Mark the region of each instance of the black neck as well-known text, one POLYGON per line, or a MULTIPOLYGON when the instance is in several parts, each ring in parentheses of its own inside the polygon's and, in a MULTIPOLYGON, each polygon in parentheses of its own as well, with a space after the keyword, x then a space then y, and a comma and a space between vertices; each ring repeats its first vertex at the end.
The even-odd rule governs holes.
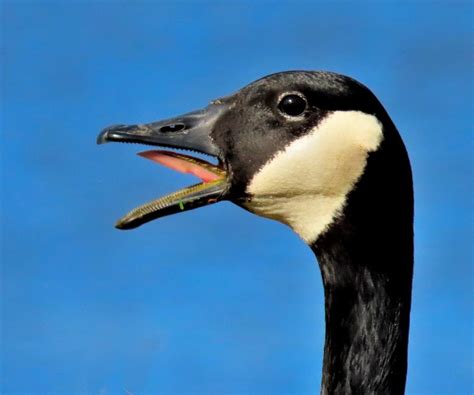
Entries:
MULTIPOLYGON (((359 267, 350 271, 341 265, 351 264, 349 260, 344 263, 336 262, 333 258, 341 258, 330 254, 320 253, 319 260, 322 272, 325 291, 326 323, 326 334, 324 356, 324 366, 322 382, 322 393, 335 394, 344 393, 379 394, 400 394, 404 392, 407 363, 407 353, 411 281, 392 280, 389 276, 359 267), (332 282, 334 275, 345 278, 336 283, 332 282)), ((344 255, 349 252, 338 251, 344 255)))
POLYGON ((322 394, 403 394, 406 380, 408 336, 413 263, 413 200, 409 162, 386 162, 391 153, 384 152, 369 159, 366 172, 354 192, 350 195, 343 215, 311 246, 319 261, 325 290, 326 330, 322 384, 322 394), (406 173, 401 178, 399 171, 406 173))

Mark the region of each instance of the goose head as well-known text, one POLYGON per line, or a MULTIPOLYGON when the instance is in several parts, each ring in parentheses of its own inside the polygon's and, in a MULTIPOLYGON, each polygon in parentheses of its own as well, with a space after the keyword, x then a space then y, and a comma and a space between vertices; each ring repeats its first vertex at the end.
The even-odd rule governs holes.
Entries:
POLYGON ((191 173, 200 178, 202 182, 173 193, 134 209, 115 225, 121 229, 131 229, 157 218, 215 203, 222 200, 228 200, 258 215, 276 220, 289 226, 308 244, 314 243, 323 234, 344 214, 351 196, 361 183, 369 167, 380 169, 376 172, 385 176, 374 179, 366 193, 368 197, 367 206, 379 188, 388 199, 386 178, 392 178, 392 188, 400 183, 393 169, 407 166, 407 160, 403 145, 393 124, 380 103, 367 87, 348 77, 328 72, 291 71, 269 75, 252 83, 231 95, 211 101, 206 108, 170 119, 145 124, 129 125, 115 125, 102 130, 97 143, 116 142, 129 142, 174 149, 193 151, 215 157, 217 164, 174 151, 154 150, 143 152, 142 156, 179 171, 191 173))

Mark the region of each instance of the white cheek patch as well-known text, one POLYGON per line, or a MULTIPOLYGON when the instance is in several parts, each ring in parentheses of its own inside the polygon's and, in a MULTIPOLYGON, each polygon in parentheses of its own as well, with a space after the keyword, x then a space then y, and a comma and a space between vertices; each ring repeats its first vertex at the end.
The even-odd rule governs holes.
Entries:
POLYGON ((251 211, 259 215, 277 220, 290 226, 306 243, 312 243, 325 231, 343 209, 348 195, 363 173, 367 162, 368 153, 377 150, 383 138, 382 126, 375 116, 357 111, 337 111, 332 113, 307 134, 289 144, 284 150, 280 151, 256 173, 247 187, 247 192, 253 197, 245 206, 251 211))

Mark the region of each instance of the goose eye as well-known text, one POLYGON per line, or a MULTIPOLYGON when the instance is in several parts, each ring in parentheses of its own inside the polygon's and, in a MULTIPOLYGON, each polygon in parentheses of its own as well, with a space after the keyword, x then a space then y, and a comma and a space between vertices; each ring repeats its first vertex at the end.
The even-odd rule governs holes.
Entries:
POLYGON ((280 102, 278 106, 279 110, 283 113, 290 116, 297 116, 302 114, 305 110, 307 106, 307 103, 305 98, 299 95, 294 94, 290 94, 283 97, 280 102))

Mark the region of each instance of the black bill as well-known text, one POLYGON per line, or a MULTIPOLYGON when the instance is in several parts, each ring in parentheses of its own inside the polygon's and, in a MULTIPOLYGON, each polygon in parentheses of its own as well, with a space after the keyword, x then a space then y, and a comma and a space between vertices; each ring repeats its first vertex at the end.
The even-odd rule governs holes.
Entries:
POLYGON ((140 125, 117 125, 106 128, 98 136, 97 143, 115 142, 138 143, 148 145, 195 151, 216 157, 218 161, 217 166, 201 159, 170 151, 151 151, 141 154, 154 161, 181 172, 190 173, 195 175, 203 181, 199 184, 193 185, 172 193, 136 208, 131 211, 117 222, 116 227, 120 229, 131 229, 139 226, 154 219, 211 204, 221 200, 228 188, 228 177, 222 161, 219 157, 219 150, 212 140, 211 135, 215 122, 228 107, 222 104, 212 104, 204 109, 171 119, 140 125))

